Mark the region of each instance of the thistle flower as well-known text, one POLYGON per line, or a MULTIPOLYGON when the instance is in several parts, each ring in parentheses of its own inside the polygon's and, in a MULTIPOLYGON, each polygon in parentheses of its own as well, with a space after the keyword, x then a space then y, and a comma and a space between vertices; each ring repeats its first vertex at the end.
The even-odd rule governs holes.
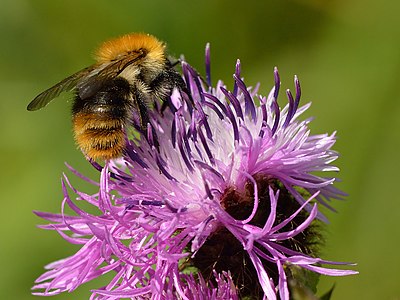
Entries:
MULTIPOLYGON (((267 97, 258 95, 258 87, 248 88, 241 77, 239 60, 236 65, 232 92, 220 81, 211 88, 210 55, 206 47, 206 83, 186 62, 182 63, 183 75, 195 104, 194 108, 188 107, 181 94, 175 91, 167 102, 169 110, 156 103, 147 135, 127 137, 127 152, 122 159, 106 162, 104 167, 92 162, 93 166, 100 170, 100 183, 94 182, 70 168, 72 172, 83 179, 99 186, 99 192, 92 196, 76 190, 65 175, 62 181, 64 196, 61 214, 35 213, 53 224, 41 226, 46 229, 55 230, 70 243, 81 245, 81 249, 72 256, 46 265, 48 271, 38 278, 33 288, 36 295, 50 295, 73 290, 84 283, 109 272, 114 272, 114 277, 108 285, 92 291, 91 299, 236 299, 246 297, 289 300, 288 281, 304 282, 295 270, 300 269, 305 277, 315 273, 333 276, 354 275, 355 271, 323 267, 323 265, 340 265, 345 263, 324 260, 318 257, 321 235, 318 231, 326 217, 317 211, 320 204, 332 209, 330 199, 339 199, 345 194, 333 186, 335 177, 322 178, 313 172, 339 171, 332 163, 338 156, 331 148, 335 142, 335 134, 310 135, 309 119, 300 121, 299 117, 310 105, 299 106, 301 92, 299 81, 295 76, 295 95, 286 90, 288 102, 282 109, 278 104, 280 81, 278 70, 274 70, 274 86, 267 97), (98 214, 91 214, 81 209, 71 197, 68 187, 79 201, 85 201, 98 209, 98 214), (77 214, 73 216, 63 213, 67 205, 77 214)), ((314 290, 314 285, 306 287, 314 290)))

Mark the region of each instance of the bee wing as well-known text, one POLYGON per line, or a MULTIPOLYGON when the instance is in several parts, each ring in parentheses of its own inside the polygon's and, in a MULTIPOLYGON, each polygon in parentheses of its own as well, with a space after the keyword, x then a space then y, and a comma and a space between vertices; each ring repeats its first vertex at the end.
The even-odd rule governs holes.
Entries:
POLYGON ((140 50, 133 52, 126 55, 120 59, 101 65, 91 74, 77 83, 77 87, 79 96, 83 99, 88 98, 92 96, 103 86, 105 82, 116 77, 127 67, 132 64, 135 64, 147 54, 141 49, 140 50))
POLYGON ((147 54, 141 49, 138 51, 132 52, 117 60, 100 65, 96 64, 81 70, 74 74, 66 78, 37 96, 34 100, 30 102, 27 108, 30 111, 38 110, 46 106, 51 101, 65 91, 70 91, 76 88, 78 89, 79 96, 83 99, 87 98, 95 94, 103 85, 108 80, 117 77, 126 67, 137 62, 139 60, 143 58, 147 54))
POLYGON ((86 76, 95 69, 95 65, 83 69, 61 81, 52 87, 39 94, 35 99, 31 101, 27 107, 27 110, 32 111, 40 109, 44 107, 51 101, 65 91, 69 91, 73 90, 76 86, 80 79, 86 76))

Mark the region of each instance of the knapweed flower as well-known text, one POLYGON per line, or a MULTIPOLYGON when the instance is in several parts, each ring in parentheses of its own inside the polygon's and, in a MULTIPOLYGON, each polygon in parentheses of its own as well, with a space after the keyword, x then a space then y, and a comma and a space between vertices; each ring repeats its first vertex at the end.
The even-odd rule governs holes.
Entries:
POLYGON ((91 181, 71 168, 73 173, 99 187, 98 193, 91 195, 76 190, 65 175, 62 182, 64 194, 61 214, 36 212, 41 217, 53 223, 41 227, 57 231, 70 243, 81 245, 80 251, 71 256, 47 265, 48 271, 38 278, 34 289, 36 295, 50 295, 73 290, 82 284, 104 274, 113 272, 114 277, 107 285, 92 291, 91 299, 272 299, 289 299, 290 286, 293 282, 310 290, 315 290, 315 285, 307 286, 314 274, 337 276, 355 274, 355 271, 332 268, 323 266, 344 264, 319 258, 318 253, 321 237, 319 230, 326 217, 317 211, 320 204, 330 208, 330 199, 341 198, 344 194, 333 186, 335 178, 319 176, 314 172, 339 171, 332 163, 338 156, 331 148, 335 142, 335 134, 311 135, 308 126, 310 119, 300 120, 300 116, 310 105, 299 106, 301 91, 299 81, 295 77, 295 95, 287 89, 285 105, 281 109, 278 102, 280 83, 278 71, 274 70, 274 85, 267 98, 258 94, 259 87, 248 88, 240 75, 240 62, 236 66, 232 92, 220 80, 215 87, 211 86, 209 51, 206 47, 206 81, 186 63, 182 63, 183 75, 195 106, 189 106, 185 95, 175 91, 167 103, 167 107, 156 104, 151 116, 152 125, 146 134, 127 136, 127 149, 123 158, 106 162, 103 167, 92 161, 101 174, 99 183, 91 181), (77 200, 85 201, 99 210, 96 215, 80 208, 77 200), (64 211, 67 205, 76 215, 67 215, 64 211), (71 190, 76 199, 70 196, 71 190))

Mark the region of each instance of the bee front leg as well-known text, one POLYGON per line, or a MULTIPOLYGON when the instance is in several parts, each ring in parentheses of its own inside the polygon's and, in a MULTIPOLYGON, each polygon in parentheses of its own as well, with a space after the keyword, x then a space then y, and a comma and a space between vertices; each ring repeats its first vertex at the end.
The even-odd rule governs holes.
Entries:
POLYGON ((158 74, 156 78, 151 82, 149 86, 158 99, 159 97, 163 102, 168 101, 169 96, 171 96, 173 89, 177 88, 181 95, 181 97, 188 105, 190 112, 194 106, 194 102, 192 96, 183 79, 177 71, 173 69, 168 69, 158 74))

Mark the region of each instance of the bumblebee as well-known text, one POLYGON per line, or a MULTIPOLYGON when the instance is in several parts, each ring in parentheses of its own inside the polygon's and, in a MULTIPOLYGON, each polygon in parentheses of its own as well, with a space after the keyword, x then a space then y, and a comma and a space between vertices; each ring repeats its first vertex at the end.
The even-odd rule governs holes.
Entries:
POLYGON ((75 95, 72 110, 72 118, 75 141, 83 153, 89 158, 95 160, 108 160, 122 156, 126 146, 126 130, 128 126, 136 124, 136 128, 145 133, 150 123, 148 112, 149 105, 156 99, 167 100, 175 87, 189 96, 185 83, 182 78, 166 55, 166 45, 153 36, 141 33, 132 33, 103 43, 96 53, 96 63, 66 78, 37 96, 26 108, 30 111, 41 109, 64 91, 74 91, 75 95))

